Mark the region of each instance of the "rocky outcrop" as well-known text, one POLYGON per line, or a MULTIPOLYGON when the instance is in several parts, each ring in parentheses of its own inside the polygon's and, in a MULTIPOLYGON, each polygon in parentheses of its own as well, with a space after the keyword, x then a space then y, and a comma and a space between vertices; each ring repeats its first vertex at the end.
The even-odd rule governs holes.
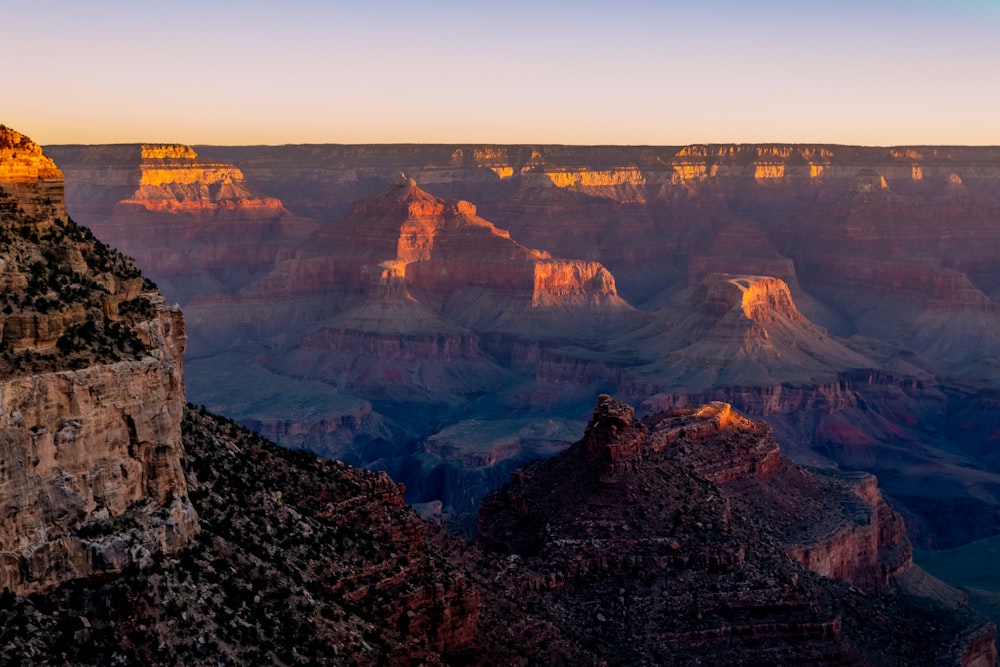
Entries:
POLYGON ((461 288, 478 287, 501 299, 530 299, 524 307, 543 308, 588 306, 625 307, 624 302, 617 296, 614 279, 609 272, 597 263, 566 260, 554 261, 546 252, 527 248, 512 240, 510 234, 478 216, 474 205, 468 202, 448 200, 432 196, 418 187, 415 180, 399 174, 391 179, 387 188, 374 197, 355 203, 348 217, 312 239, 302 254, 306 256, 339 256, 358 264, 352 281, 349 277, 347 286, 366 286, 369 274, 382 262, 391 262, 393 274, 410 290, 445 296, 461 288))
POLYGON ((951 612, 925 598, 917 600, 895 577, 913 568, 900 518, 883 503, 870 476, 812 472, 783 458, 768 426, 742 417, 725 404, 661 413, 639 421, 629 406, 602 395, 583 439, 561 454, 513 474, 510 485, 486 498, 480 513, 480 542, 512 563, 497 579, 518 590, 534 609, 551 609, 556 623, 584 641, 595 641, 600 655, 616 665, 646 661, 690 663, 707 656, 717 662, 760 660, 777 664, 802 659, 830 662, 918 660, 963 663, 996 658, 982 640, 955 646, 951 637, 993 632, 990 625, 970 617, 944 633, 926 634, 935 623, 929 616, 917 622, 921 629, 884 641, 904 608, 943 618, 951 612), (860 598, 835 579, 866 590, 868 603, 854 604, 860 598))
POLYGON ((30 141, 4 128, 0 141, 0 185, 7 197, 28 196, 28 203, 0 210, 3 251, 0 261, 0 282, 4 284, 6 305, 0 320, 2 378, 0 382, 0 485, 3 489, 3 517, 0 521, 0 585, 18 594, 52 589, 68 580, 114 574, 129 565, 147 562, 152 556, 173 553, 186 546, 199 528, 181 470, 182 453, 180 420, 184 399, 182 363, 186 339, 181 313, 141 279, 132 262, 110 250, 72 222, 59 217, 61 202, 39 199, 60 191, 59 173, 30 141))
POLYGON ((43 225, 57 218, 65 220, 67 216, 65 205, 63 174, 51 159, 42 152, 41 148, 27 137, 0 124, 0 202, 0 212, 22 210, 29 216, 35 218, 35 223, 43 225))
POLYGON ((120 571, 124 566, 159 553, 172 553, 185 546, 197 530, 197 519, 188 499, 181 468, 180 418, 184 395, 179 353, 183 353, 183 324, 164 310, 163 319, 150 323, 158 329, 161 356, 77 370, 35 374, 0 382, 0 440, 3 451, 4 522, 0 523, 0 541, 4 554, 0 566, 0 585, 18 593, 49 589, 66 580, 120 571), (166 335, 176 349, 168 352, 166 335))
POLYGON ((137 212, 206 213, 216 216, 237 215, 242 218, 265 217, 278 217, 287 213, 279 200, 267 197, 258 197, 243 185, 243 173, 233 165, 212 163, 200 159, 192 148, 180 145, 141 145, 139 149, 139 186, 131 196, 115 203, 115 211, 119 213, 137 212))

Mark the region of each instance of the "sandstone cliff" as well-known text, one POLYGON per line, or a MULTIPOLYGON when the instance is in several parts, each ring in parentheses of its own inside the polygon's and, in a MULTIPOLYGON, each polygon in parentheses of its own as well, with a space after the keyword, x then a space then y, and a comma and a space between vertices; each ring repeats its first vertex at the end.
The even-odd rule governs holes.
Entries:
POLYGON ((8 198, 0 205, 9 208, 13 206, 31 216, 36 216, 40 222, 47 218, 66 218, 63 175, 52 160, 42 152, 41 148, 27 137, 0 124, 0 181, 8 198))
MULTIPOLYGON (((855 368, 878 368, 880 362, 857 351, 811 322, 799 312, 784 281, 768 276, 708 274, 681 307, 664 307, 655 321, 635 333, 634 350, 651 362, 628 371, 625 385, 641 383, 644 377, 671 391, 700 391, 717 386, 764 386, 783 383, 800 384, 833 377, 837 372, 855 368)), ((649 394, 662 389, 647 386, 637 393, 649 394)))
POLYGON ((184 398, 182 363, 186 338, 180 311, 168 307, 160 294, 142 279, 131 260, 113 252, 67 218, 62 207, 60 173, 29 140, 5 128, 0 139, 0 276, 5 304, 0 320, 0 453, 4 511, 0 527, 0 585, 18 594, 50 589, 68 580, 117 573, 130 564, 145 562, 154 554, 173 553, 186 545, 198 529, 197 520, 188 498, 180 462, 182 454, 180 419, 184 398))

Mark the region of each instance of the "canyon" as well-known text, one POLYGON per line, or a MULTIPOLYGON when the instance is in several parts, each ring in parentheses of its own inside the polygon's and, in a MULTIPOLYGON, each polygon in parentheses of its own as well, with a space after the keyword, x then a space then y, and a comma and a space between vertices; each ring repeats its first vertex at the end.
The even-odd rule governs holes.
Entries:
MULTIPOLYGON (((572 420, 538 422, 531 411, 487 425, 470 418, 443 429, 418 450, 452 466, 469 507, 503 462, 528 463, 482 500, 475 542, 466 542, 421 518, 389 475, 275 445, 202 407, 184 403, 183 360, 188 337, 184 317, 128 259, 64 216, 57 169, 27 137, 0 126, 0 279, 4 286, 0 355, 0 486, 4 510, 0 526, 0 662, 14 664, 144 665, 273 664, 687 664, 703 662, 996 665, 995 626, 967 608, 967 598, 914 566, 902 515, 888 507, 871 474, 802 467, 784 456, 771 428, 720 402, 656 410, 639 419, 633 407, 604 393, 591 403, 586 427, 574 430, 572 420)), ((691 295, 684 326, 665 332, 618 296, 611 272, 593 259, 558 259, 516 243, 464 202, 429 196, 408 179, 393 177, 381 192, 354 207, 345 219, 397 254, 321 247, 322 229, 280 261, 329 261, 342 271, 314 273, 314 304, 346 293, 355 299, 344 312, 374 312, 378 340, 333 306, 300 344, 281 350, 250 372, 304 381, 290 404, 323 381, 294 375, 298 352, 331 352, 306 360, 360 393, 388 386, 341 364, 345 358, 396 352, 378 372, 410 367, 416 380, 371 404, 357 398, 351 413, 331 428, 351 430, 350 439, 327 441, 358 453, 358 434, 367 429, 372 445, 401 461, 391 419, 369 409, 390 404, 436 406, 418 394, 453 382, 454 400, 467 400, 458 380, 483 377, 479 366, 493 364, 500 380, 510 380, 518 364, 550 368, 509 395, 575 404, 580 386, 568 387, 567 365, 621 372, 626 367, 599 346, 618 337, 636 350, 636 370, 660 363, 642 355, 662 334, 688 343, 657 378, 689 375, 688 360, 706 355, 701 343, 739 336, 737 375, 799 347, 808 382, 826 381, 882 348, 814 343, 824 332, 797 311, 787 284, 777 278, 713 274, 691 295), (450 272, 472 277, 477 258, 486 275, 475 286, 487 306, 517 315, 487 319, 466 304, 448 304, 450 272), (596 322, 582 349, 567 345, 565 336, 587 316, 596 322), (457 368, 453 376, 433 374, 435 360, 457 368), (356 274, 374 258, 386 271, 356 274), (524 326, 540 310, 538 334, 524 326), (405 227, 432 235, 396 236, 405 227)), ((241 328, 221 320, 219 332, 198 333, 206 350, 241 328)), ((147 151, 149 160, 195 160, 189 151, 163 147, 147 151)), ((300 433, 291 416, 267 424, 275 433, 300 433)), ((214 300, 229 304, 265 279, 214 300)), ((255 305, 295 313, 293 302, 255 305)), ((487 387, 483 403, 497 400, 487 387)))
POLYGON ((1000 532, 1000 472, 993 454, 1000 286, 994 260, 1000 247, 1000 151, 973 147, 868 147, 766 144, 633 147, 446 145, 150 146, 54 146, 47 149, 67 174, 66 200, 72 214, 114 245, 127 250, 188 316, 188 392, 191 400, 223 412, 285 444, 389 472, 410 489, 409 501, 442 508, 444 518, 468 526, 477 501, 519 464, 572 442, 562 434, 557 441, 511 440, 527 419, 554 419, 583 425, 594 395, 605 391, 650 411, 721 399, 770 423, 790 454, 803 463, 876 473, 891 504, 907 517, 911 538, 924 547, 949 547, 1000 532), (464 424, 480 424, 483 436, 442 448, 437 444, 464 424))

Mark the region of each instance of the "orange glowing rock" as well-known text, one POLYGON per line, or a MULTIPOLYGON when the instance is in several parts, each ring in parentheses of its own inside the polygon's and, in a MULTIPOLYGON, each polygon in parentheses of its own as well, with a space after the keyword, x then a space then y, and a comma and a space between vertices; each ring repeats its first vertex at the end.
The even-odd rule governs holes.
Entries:
POLYGON ((239 211, 241 215, 258 217, 283 215, 286 211, 279 200, 267 197, 258 197, 245 187, 243 173, 233 165, 203 161, 191 147, 180 145, 144 145, 140 147, 139 186, 131 196, 119 202, 115 207, 117 212, 144 211, 162 213, 194 212, 212 214, 239 211))
POLYGON ((785 174, 785 165, 781 163, 759 163, 755 165, 755 172, 754 177, 759 180, 768 179, 774 179, 783 178, 785 174))
POLYGON ((0 183, 28 183, 49 179, 62 179, 63 175, 52 160, 42 154, 41 148, 27 137, 0 124, 0 183))
POLYGON ((51 159, 42 153, 41 148, 27 137, 0 124, 0 189, 17 201, 18 207, 23 208, 27 214, 46 220, 67 218, 64 202, 64 187, 63 174, 51 159))

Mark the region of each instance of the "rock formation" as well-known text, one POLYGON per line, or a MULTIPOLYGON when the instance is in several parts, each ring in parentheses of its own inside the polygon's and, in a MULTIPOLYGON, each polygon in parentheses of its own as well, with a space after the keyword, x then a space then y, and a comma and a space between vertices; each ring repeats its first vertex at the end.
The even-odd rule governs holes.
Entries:
POLYGON ((118 572, 125 567, 184 547, 198 530, 197 520, 188 497, 181 467, 180 419, 184 401, 182 362, 186 337, 182 317, 141 277, 132 261, 108 249, 87 231, 66 218, 62 203, 61 174, 35 144, 15 131, 0 129, 0 278, 6 303, 0 321, 3 378, 0 382, 0 484, 4 509, 0 529, 0 586, 19 594, 50 589, 68 580, 118 572))
POLYGON ((197 294, 235 291, 268 271, 281 249, 306 237, 314 225, 310 221, 291 215, 277 198, 257 195, 246 186, 242 172, 234 165, 202 159, 191 147, 180 145, 147 144, 106 147, 58 147, 51 149, 55 159, 68 165, 70 198, 74 203, 74 213, 107 242, 136 258, 146 273, 164 288, 170 297, 184 303, 197 294))
POLYGON ((142 145, 140 149, 139 178, 138 187, 129 198, 118 201, 114 206, 117 213, 137 210, 148 212, 178 212, 187 211, 206 212, 215 217, 237 211, 241 217, 274 217, 286 213, 279 200, 267 197, 259 198, 243 185, 243 174, 233 165, 205 163, 191 147, 176 145, 142 145))
POLYGON ((583 439, 561 454, 513 474, 510 485, 486 498, 480 513, 480 543, 508 560, 496 578, 565 632, 611 664, 693 664, 708 659, 717 664, 808 662, 814 664, 986 663, 996 660, 989 638, 994 627, 969 619, 962 625, 938 625, 947 607, 924 596, 932 585, 916 594, 910 583, 927 577, 914 567, 900 517, 885 506, 871 476, 818 472, 797 466, 781 455, 770 429, 719 403, 637 419, 631 407, 602 395, 583 439), (915 624, 903 630, 896 619, 903 613, 915 624))
MULTIPOLYGON (((311 217, 319 231, 304 245, 305 225, 278 235, 249 218, 236 229, 217 219, 201 218, 199 242, 177 262, 166 239, 141 241, 186 282, 181 289, 155 275, 170 297, 188 303, 192 377, 193 399, 228 411, 294 444, 394 471, 416 492, 429 487, 407 472, 424 469, 391 441, 415 445, 462 420, 533 416, 585 420, 592 394, 610 391, 654 409, 721 399, 770 422, 798 460, 876 472, 921 545, 949 546, 1000 532, 1000 469, 990 456, 991 412, 967 408, 993 389, 1000 328, 997 214, 1000 209, 1000 153, 994 148, 750 144, 637 147, 447 145, 198 147, 201 162, 242 173, 232 181, 261 200, 280 199, 294 214, 311 217), (706 278, 717 273, 782 279, 797 311, 766 322, 702 310, 706 278), (314 396, 299 421, 265 409, 277 395, 314 396)), ((141 189, 138 147, 59 147, 55 153, 70 174, 69 206, 96 228, 141 189)), ((176 156, 147 160, 192 165, 187 148, 176 156)), ((163 234, 184 238, 185 231, 164 225, 163 234)), ((161 215, 132 207, 137 220, 161 215)))
POLYGON ((879 362, 856 351, 811 322, 799 312, 784 281, 764 276, 710 274, 696 287, 684 306, 663 308, 655 321, 637 333, 635 349, 652 363, 629 372, 628 384, 643 378, 655 379, 659 387, 646 387, 635 394, 652 393, 668 386, 668 391, 698 391, 717 386, 765 386, 784 383, 800 384, 834 376, 838 372, 855 368, 878 368, 879 362))

